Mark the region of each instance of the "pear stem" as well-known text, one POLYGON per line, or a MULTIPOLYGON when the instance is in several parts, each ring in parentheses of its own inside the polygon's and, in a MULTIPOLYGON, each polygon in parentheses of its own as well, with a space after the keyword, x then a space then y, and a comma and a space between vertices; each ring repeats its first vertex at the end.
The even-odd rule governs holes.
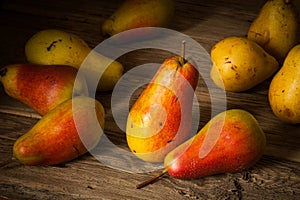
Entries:
POLYGON ((1 168, 7 165, 16 161, 16 159, 17 158, 13 157, 9 159, 0 163, 0 168, 1 168))
POLYGON ((186 43, 184 39, 182 42, 181 56, 183 59, 184 61, 185 57, 185 43, 186 43))
POLYGON ((153 177, 152 178, 145 181, 137 185, 136 186, 137 189, 140 189, 148 185, 153 183, 154 182, 159 178, 168 172, 167 168, 165 168, 161 173, 153 177))

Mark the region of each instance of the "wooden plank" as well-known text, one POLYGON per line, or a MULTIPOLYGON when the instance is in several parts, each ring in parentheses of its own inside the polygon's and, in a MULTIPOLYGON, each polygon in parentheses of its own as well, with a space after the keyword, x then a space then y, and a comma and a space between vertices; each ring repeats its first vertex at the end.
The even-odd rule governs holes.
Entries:
MULTIPOLYGON (((14 163, 0 169, 0 197, 5 197, 11 199, 122 199, 183 199, 187 198, 204 199, 249 199, 265 197, 268 199, 296 199, 300 193, 299 171, 300 173, 299 163, 286 161, 281 161, 265 155, 254 167, 239 173, 218 175, 192 180, 182 180, 174 179, 166 175, 152 185, 140 190, 135 189, 135 185, 151 177, 158 172, 142 173, 129 173, 112 168, 104 163, 97 161, 91 154, 87 154, 68 163, 56 166, 24 166, 18 163, 14 163), (266 194, 271 195, 266 197, 266 194)), ((1 128, 2 132, 0 136, 0 152, 1 156, 0 161, 11 156, 11 149, 14 142, 18 137, 30 129, 37 121, 36 119, 4 114, 0 114, 0 123, 8 126, 1 128)))

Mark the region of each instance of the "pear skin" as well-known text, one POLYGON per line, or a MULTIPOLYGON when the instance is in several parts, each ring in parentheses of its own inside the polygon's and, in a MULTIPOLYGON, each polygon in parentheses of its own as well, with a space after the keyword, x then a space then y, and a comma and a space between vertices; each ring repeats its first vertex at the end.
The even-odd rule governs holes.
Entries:
POLYGON ((77 74, 77 69, 70 66, 46 65, 48 66, 31 64, 15 64, 3 67, 0 71, 0 81, 2 84, 6 93, 10 96, 24 103, 32 108, 41 115, 44 115, 61 103, 69 99, 74 95, 88 95, 88 90, 85 79, 79 76, 77 78, 78 81, 74 89, 74 84, 77 74))
POLYGON ((39 31, 29 38, 25 45, 25 54, 28 62, 35 64, 50 65, 69 65, 74 67, 78 69, 85 58, 89 53, 91 49, 85 41, 77 35, 70 33, 57 29, 46 29, 39 31))
POLYGON ((300 78, 299 80, 300 72, 300 45, 298 44, 290 50, 285 60, 283 65, 273 78, 270 84, 268 98, 269 96, 269 103, 272 109, 274 114, 283 122, 292 124, 296 124, 300 123, 300 78))
POLYGON ((81 97, 83 96, 70 99, 61 104, 41 118, 29 131, 16 140, 13 149, 13 157, 25 165, 52 165, 64 163, 74 159, 95 147, 100 140, 103 132, 98 130, 99 124, 102 129, 104 128, 104 123, 105 113, 102 104, 97 100, 87 97, 81 97), (96 114, 97 120, 95 121, 90 111, 91 106, 93 106, 96 114))
POLYGON ((164 163, 167 170, 170 175, 175 178, 184 179, 198 178, 223 173, 232 173, 241 171, 254 165, 261 157, 266 144, 265 134, 252 114, 246 111, 238 109, 233 109, 222 112, 209 121, 196 135, 170 152, 166 157, 164 163))
POLYGON ((275 73, 279 67, 277 60, 272 56, 267 53, 263 48, 253 41, 246 38, 242 37, 231 36, 223 39, 216 43, 211 50, 211 54, 212 66, 210 74, 211 78, 218 87, 231 92, 242 92, 252 88, 265 80, 275 73))
POLYGON ((174 56, 165 60, 158 70, 153 78, 133 105, 130 110, 127 122, 126 130, 127 142, 130 149, 136 156, 145 161, 152 162, 162 162, 166 154, 171 150, 187 139, 191 133, 192 125, 192 108, 194 93, 198 80, 199 74, 197 69, 189 62, 185 61, 179 56, 174 56))
POLYGON ((298 12, 292 0, 268 0, 263 6, 260 11, 257 17, 253 22, 250 27, 248 31, 248 38, 256 42, 260 45, 271 55, 275 57, 281 65, 290 49, 298 43, 300 38, 298 12))
POLYGON ((124 31, 136 28, 145 27, 164 27, 168 25, 172 18, 174 13, 174 4, 173 0, 125 0, 119 8, 106 20, 104 22, 102 26, 102 35, 107 35, 111 36, 124 31))

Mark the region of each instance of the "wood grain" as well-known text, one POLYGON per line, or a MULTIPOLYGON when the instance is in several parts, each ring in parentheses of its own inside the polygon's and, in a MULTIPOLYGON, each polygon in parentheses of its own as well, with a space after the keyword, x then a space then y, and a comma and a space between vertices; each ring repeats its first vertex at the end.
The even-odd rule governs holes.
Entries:
MULTIPOLYGON (((136 184, 147 179, 157 172, 131 173, 119 170, 97 160, 91 154, 87 154, 73 161, 57 166, 29 167, 14 163, 0 169, 0 198, 9 199, 300 199, 300 127, 296 125, 290 125, 280 122, 273 114, 268 103, 267 95, 270 79, 248 91, 239 93, 226 92, 226 109, 239 108, 247 110, 255 116, 267 136, 267 148, 261 160, 252 168, 239 173, 231 174, 224 174, 193 180, 177 180, 165 175, 153 184, 140 190, 135 189, 136 184)), ((0 67, 9 64, 26 62, 24 54, 24 46, 27 40, 37 31, 48 28, 55 28, 62 29, 80 36, 93 48, 106 38, 100 35, 101 23, 121 4, 121 0, 102 1, 92 0, 85 2, 79 0, 69 1, 33 1, 7 0, 1 2, 1 15, 0 22, 1 30, 0 67)), ((264 1, 212 0, 208 2, 203 0, 196 1, 184 0, 176 0, 176 14, 169 28, 185 34, 197 41, 209 52, 213 45, 222 38, 233 35, 245 36, 250 25, 256 16, 264 1)), ((0 162, 12 157, 12 147, 15 140, 30 129, 40 118, 33 110, 20 102, 7 96, 1 87, 0 92, 0 162)), ((112 92, 97 93, 96 97, 104 105, 106 113, 105 135, 117 147, 128 152, 123 124, 117 125, 111 109, 121 109, 130 107, 137 98, 144 87, 140 87, 135 92, 128 103, 126 92, 118 94, 117 105, 111 105, 112 92)), ((192 108, 200 111, 200 118, 193 123, 198 131, 212 116, 211 94, 215 95, 215 110, 223 111, 224 93, 210 83, 203 81, 208 77, 209 68, 203 68, 196 92, 199 103, 192 108)), ((125 66, 125 72, 145 63, 161 63, 173 53, 156 49, 142 49, 124 54, 117 59, 125 66)), ((119 156, 128 163, 128 167, 133 170, 137 167, 132 164, 130 155, 125 154, 119 156)), ((109 154, 104 157, 119 166, 120 161, 109 154)), ((127 83, 132 87, 136 87, 140 82, 133 78, 127 83)), ((142 74, 137 74, 138 80, 150 78, 142 74)), ((126 120, 126 113, 119 113, 121 119, 126 120)), ((300 2, 295 0, 296 4, 300 11, 300 2)), ((186 48, 191 48, 191 53, 197 53, 187 44, 186 48)), ((104 147, 105 152, 110 152, 109 147, 104 147)))

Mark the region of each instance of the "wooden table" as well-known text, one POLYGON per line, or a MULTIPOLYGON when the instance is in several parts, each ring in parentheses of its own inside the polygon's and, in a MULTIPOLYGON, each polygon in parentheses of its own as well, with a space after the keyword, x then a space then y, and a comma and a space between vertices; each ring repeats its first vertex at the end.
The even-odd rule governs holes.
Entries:
MULTIPOLYGON (((267 148, 261 160, 253 167, 242 172, 233 174, 229 173, 191 180, 177 180, 166 175, 156 182, 140 190, 134 188, 137 184, 151 177, 154 173, 131 173, 112 168, 94 158, 90 153, 70 162, 57 166, 45 166, 29 167, 18 163, 14 163, 0 169, 0 199, 300 199, 300 126, 283 124, 273 115, 268 104, 267 94, 269 79, 258 86, 246 92, 238 93, 227 93, 227 108, 240 108, 250 111, 258 120, 267 137, 267 148)), ((37 31, 48 28, 56 28, 80 35, 92 48, 104 40, 100 33, 101 24, 120 4, 122 0, 100 1, 95 0, 85 1, 59 1, 7 0, 1 2, 1 16, 0 20, 1 32, 0 66, 9 64, 26 62, 24 54, 24 44, 37 31)), ((228 36, 245 36, 250 24, 256 16, 263 1, 216 0, 204 1, 176 0, 176 14, 169 28, 186 34, 197 41, 209 52, 212 46, 221 39, 228 36)), ((33 110, 21 103, 7 96, 1 87, 0 94, 0 162, 5 160, 11 156, 13 143, 19 136, 27 132, 40 118, 33 110)), ((127 71, 138 65, 151 62, 161 63, 171 53, 158 50, 145 49, 128 53, 118 58, 127 71)), ((111 109, 111 92, 97 93, 96 98, 102 102, 106 110, 106 121, 105 134, 117 145, 126 149, 125 133, 116 124, 113 119, 111 109)), ((197 97, 201 99, 200 108, 201 115, 199 129, 210 119, 209 100, 207 89, 204 84, 199 83, 196 92, 197 97)), ((134 102, 141 90, 132 98, 134 102)), ((297 0, 297 6, 300 11, 300 4, 297 0)))

